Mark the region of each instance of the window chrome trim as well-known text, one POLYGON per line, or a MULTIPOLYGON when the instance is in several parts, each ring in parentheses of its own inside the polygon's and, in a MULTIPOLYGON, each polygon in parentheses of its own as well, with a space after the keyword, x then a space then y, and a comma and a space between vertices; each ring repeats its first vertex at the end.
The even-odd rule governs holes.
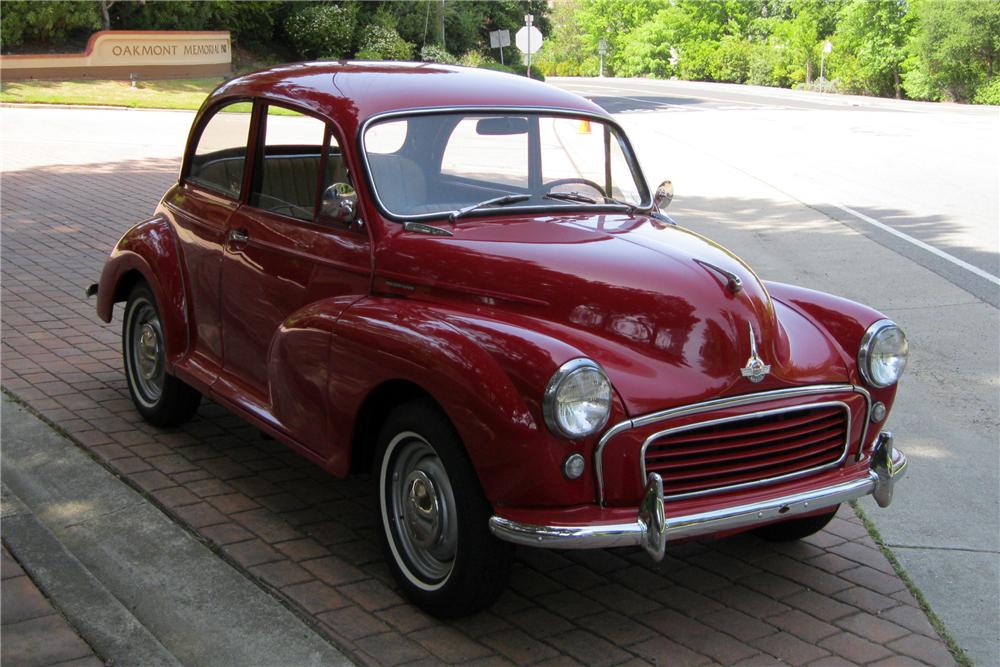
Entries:
MULTIPOLYGON (((622 126, 609 115, 563 107, 501 105, 495 106, 457 106, 419 107, 378 113, 366 119, 358 129, 357 144, 360 159, 364 167, 366 184, 381 214, 388 219, 397 222, 431 220, 445 218, 450 211, 409 215, 392 213, 379 196, 364 143, 364 135, 371 124, 394 118, 428 115, 457 114, 522 113, 527 114, 561 116, 572 118, 587 119, 602 123, 616 130, 620 141, 624 144, 625 153, 634 179, 643 192, 641 202, 633 207, 636 212, 650 215, 653 208, 651 192, 629 138, 622 126)), ((627 206, 609 203, 576 208, 556 205, 512 207, 484 209, 484 213, 502 214, 508 212, 527 214, 540 212, 553 213, 587 210, 627 211, 627 206)))
POLYGON ((601 436, 594 450, 594 466, 597 488, 597 500, 602 506, 605 502, 605 490, 603 470, 603 451, 608 442, 625 431, 667 420, 716 410, 737 407, 774 400, 832 393, 858 393, 864 397, 867 409, 857 453, 857 460, 861 459, 864 446, 866 442, 872 403, 869 392, 862 387, 851 384, 828 384, 824 385, 814 385, 747 394, 711 400, 658 411, 620 422, 614 425, 601 436))
POLYGON ((668 501, 711 495, 772 484, 795 479, 838 466, 846 459, 849 449, 852 424, 850 407, 842 401, 825 401, 782 408, 778 408, 688 424, 659 431, 646 438, 640 450, 640 463, 643 480, 648 478, 645 457, 647 448, 656 440, 665 436, 690 430, 743 420, 751 420, 768 416, 825 407, 839 406, 843 410, 846 417, 846 427, 842 451, 839 457, 833 462, 777 476, 710 489, 676 494, 669 494, 669 488, 664 487, 664 499, 668 501))

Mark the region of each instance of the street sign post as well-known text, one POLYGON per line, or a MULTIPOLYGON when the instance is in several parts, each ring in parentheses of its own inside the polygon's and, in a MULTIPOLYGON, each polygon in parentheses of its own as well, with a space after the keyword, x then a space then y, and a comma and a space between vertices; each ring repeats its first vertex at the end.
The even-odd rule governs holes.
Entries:
POLYGON ((599 40, 598 51, 600 57, 600 61, 599 76, 602 77, 604 76, 604 58, 607 52, 608 48, 606 39, 602 38, 599 40))
POLYGON ((825 41, 822 49, 821 58, 821 64, 820 83, 825 81, 824 75, 825 65, 825 55, 832 52, 833 46, 830 41, 825 41))
POLYGON ((530 77, 531 55, 536 52, 541 48, 543 40, 542 33, 532 25, 533 21, 533 15, 528 14, 524 16, 526 25, 519 30, 515 36, 516 45, 521 52, 527 55, 527 75, 530 77))
POLYGON ((491 48, 500 48, 500 61, 502 65, 504 63, 503 48, 510 45, 510 31, 505 29, 505 30, 490 31, 489 35, 491 48))

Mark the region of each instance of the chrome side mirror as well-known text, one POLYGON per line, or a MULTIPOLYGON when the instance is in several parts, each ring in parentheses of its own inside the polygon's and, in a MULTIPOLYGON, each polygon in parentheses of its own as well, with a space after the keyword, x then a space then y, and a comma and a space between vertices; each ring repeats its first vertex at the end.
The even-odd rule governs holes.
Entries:
POLYGON ((653 204, 657 211, 663 213, 671 202, 674 196, 673 186, 671 181, 665 180, 657 187, 653 200, 653 204))
POLYGON ((322 218, 343 223, 350 223, 354 221, 356 213, 357 194, 353 187, 346 183, 334 183, 325 190, 322 196, 320 213, 322 218))

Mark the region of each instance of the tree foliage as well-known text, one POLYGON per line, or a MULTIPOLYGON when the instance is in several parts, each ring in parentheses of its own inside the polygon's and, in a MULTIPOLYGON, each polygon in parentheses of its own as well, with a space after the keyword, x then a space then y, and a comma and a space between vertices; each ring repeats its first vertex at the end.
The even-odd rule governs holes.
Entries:
POLYGON ((542 53, 547 72, 558 74, 586 74, 578 64, 596 55, 598 42, 604 38, 609 46, 606 74, 620 76, 672 77, 777 86, 813 85, 825 65, 823 89, 863 94, 966 101, 993 99, 1000 46, 1000 2, 996 0, 556 0, 553 12, 555 31, 542 53), (822 53, 825 42, 832 43, 832 54, 822 53))
POLYGON ((974 98, 977 88, 989 84, 1000 64, 1000 4, 994 0, 966 0, 959 2, 948 0, 914 0, 913 8, 919 28, 913 35, 909 43, 911 56, 908 62, 909 70, 904 78, 906 93, 915 98, 966 101, 974 98))
POLYGON ((25 43, 34 44, 54 44, 63 43, 72 38, 79 38, 101 27, 100 6, 95 2, 62 1, 48 2, 31 2, 24 0, 8 0, 2 4, 2 30, 0 30, 0 46, 5 50, 25 43))

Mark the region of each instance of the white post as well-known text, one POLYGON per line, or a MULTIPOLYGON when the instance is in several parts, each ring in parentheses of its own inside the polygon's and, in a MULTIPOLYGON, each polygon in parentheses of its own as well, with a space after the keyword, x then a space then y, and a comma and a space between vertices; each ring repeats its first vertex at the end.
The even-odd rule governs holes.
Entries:
POLYGON ((531 43, 531 33, 530 29, 533 23, 533 15, 527 14, 525 17, 526 25, 529 29, 527 39, 528 50, 527 57, 527 70, 526 74, 528 78, 531 78, 531 58, 532 54, 531 43))

